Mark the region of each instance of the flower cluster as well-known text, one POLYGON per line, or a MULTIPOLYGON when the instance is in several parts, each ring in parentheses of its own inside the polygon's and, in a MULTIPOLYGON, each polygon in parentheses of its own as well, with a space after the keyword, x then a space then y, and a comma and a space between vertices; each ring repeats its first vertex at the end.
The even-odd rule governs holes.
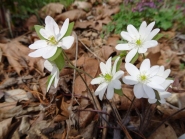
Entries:
MULTIPOLYGON (((129 42, 125 44, 120 44, 116 45, 116 50, 130 50, 126 56, 125 61, 125 68, 129 75, 123 77, 122 80, 125 84, 130 85, 134 85, 133 90, 134 94, 136 98, 147 98, 149 103, 154 103, 158 102, 161 103, 165 103, 165 98, 169 97, 171 94, 168 92, 166 90, 173 81, 166 78, 170 75, 170 69, 164 70, 164 66, 160 66, 156 65, 151 67, 149 59, 144 59, 140 66, 139 70, 134 64, 130 63, 134 57, 138 54, 142 54, 146 52, 148 48, 155 47, 158 43, 157 41, 152 39, 159 31, 159 29, 152 30, 156 22, 149 23, 148 27, 145 21, 140 25, 139 31, 132 25, 127 25, 127 32, 123 31, 121 33, 121 37, 129 42)), ((114 63, 113 70, 111 64, 111 58, 109 58, 105 64, 101 62, 100 67, 102 74, 98 77, 92 80, 90 84, 99 84, 99 87, 95 91, 95 95, 99 95, 100 100, 102 100, 104 94, 107 88, 107 93, 106 95, 107 99, 112 99, 115 89, 121 89, 121 82, 118 80, 123 76, 124 72, 120 70, 116 72, 117 62, 118 64, 119 56, 114 63)))
POLYGON ((49 78, 49 83, 47 88, 47 92, 48 91, 53 81, 54 81, 54 86, 56 89, 59 79, 59 70, 61 66, 56 64, 60 62, 56 62, 61 60, 60 52, 57 56, 56 52, 57 54, 57 50, 61 50, 59 48, 65 49, 69 49, 72 45, 74 41, 74 37, 72 36, 66 35, 67 32, 69 27, 69 19, 66 19, 63 24, 63 25, 60 30, 59 27, 52 17, 48 16, 45 19, 45 28, 41 26, 42 27, 38 29, 40 30, 36 30, 41 40, 38 40, 29 46, 29 48, 35 50, 34 52, 29 53, 29 56, 32 57, 42 57, 47 60, 44 62, 44 66, 47 70, 51 72, 51 78, 49 78))

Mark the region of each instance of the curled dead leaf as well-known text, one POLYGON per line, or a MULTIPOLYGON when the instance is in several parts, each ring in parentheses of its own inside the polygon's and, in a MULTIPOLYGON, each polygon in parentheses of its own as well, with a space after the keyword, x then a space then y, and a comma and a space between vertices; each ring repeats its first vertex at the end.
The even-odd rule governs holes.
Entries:
POLYGON ((86 11, 88 11, 92 8, 92 4, 88 2, 84 1, 75 1, 72 5, 72 6, 76 6, 78 10, 79 9, 82 9, 86 11))
POLYGON ((48 4, 42 8, 39 12, 40 17, 44 19, 47 15, 52 16, 50 17, 55 17, 55 15, 62 13, 63 8, 64 10, 64 5, 63 5, 60 3, 50 3, 48 4))
POLYGON ((63 21, 67 18, 69 18, 70 21, 75 21, 79 19, 84 19, 86 16, 86 12, 82 11, 84 10, 77 9, 73 9, 75 10, 71 10, 63 13, 56 16, 55 20, 58 21, 62 20, 63 21))

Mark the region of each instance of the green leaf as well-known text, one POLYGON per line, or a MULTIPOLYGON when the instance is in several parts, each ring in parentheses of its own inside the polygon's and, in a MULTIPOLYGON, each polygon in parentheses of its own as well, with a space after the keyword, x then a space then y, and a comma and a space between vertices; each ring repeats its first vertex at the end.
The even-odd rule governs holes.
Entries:
POLYGON ((62 70, 65 66, 65 60, 62 53, 61 52, 59 56, 58 54, 58 56, 54 61, 56 65, 59 69, 60 70, 62 70))
POLYGON ((119 56, 118 54, 118 56, 114 56, 112 59, 112 60, 116 60, 119 56))
POLYGON ((39 25, 35 25, 34 27, 37 34, 40 39, 42 39, 47 40, 39 33, 41 32, 39 32, 41 28, 45 28, 44 27, 39 25))
POLYGON ((47 60, 52 61, 53 61, 61 54, 62 50, 61 48, 57 48, 57 50, 55 54, 47 60))
POLYGON ((121 57, 118 61, 116 68, 116 70, 117 72, 120 68, 122 62, 122 58, 121 57))
POLYGON ((138 58, 139 56, 138 51, 135 56, 134 56, 130 62, 130 63, 134 64, 138 58))
POLYGON ((163 33, 158 33, 154 38, 154 40, 158 40, 165 36, 163 33))
POLYGON ((65 37, 71 35, 73 29, 74 23, 75 22, 71 22, 69 25, 67 30, 64 36, 62 37, 65 37))
POLYGON ((123 96, 123 92, 122 89, 114 89, 114 92, 119 95, 122 96, 123 96))

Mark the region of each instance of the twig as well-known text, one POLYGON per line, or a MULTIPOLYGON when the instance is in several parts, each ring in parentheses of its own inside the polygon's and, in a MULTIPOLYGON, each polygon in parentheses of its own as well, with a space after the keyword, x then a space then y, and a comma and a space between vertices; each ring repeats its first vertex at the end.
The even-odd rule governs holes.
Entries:
POLYGON ((98 59, 101 61, 105 62, 105 60, 99 57, 86 46, 79 38, 80 43, 91 53, 98 59))

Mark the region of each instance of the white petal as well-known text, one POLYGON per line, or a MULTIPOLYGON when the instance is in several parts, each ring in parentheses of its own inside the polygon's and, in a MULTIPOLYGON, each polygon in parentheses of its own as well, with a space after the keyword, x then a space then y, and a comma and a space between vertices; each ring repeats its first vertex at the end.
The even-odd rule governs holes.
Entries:
POLYGON ((145 41, 143 45, 144 48, 149 48, 154 47, 158 45, 158 42, 155 40, 151 40, 149 41, 145 41))
POLYGON ((137 77, 139 73, 139 69, 138 71, 137 67, 130 63, 125 63, 125 67, 128 73, 132 76, 137 77))
POLYGON ((114 47, 118 50, 129 50, 133 48, 131 47, 127 44, 119 44, 114 47))
POLYGON ((124 72, 120 70, 121 71, 117 71, 113 76, 112 80, 118 80, 119 79, 123 76, 124 72))
POLYGON ((153 104, 157 102, 157 99, 150 99, 149 97, 148 102, 151 104, 153 104))
POLYGON ((145 21, 144 20, 140 26, 139 30, 139 34, 142 36, 143 36, 145 32, 147 25, 145 21))
POLYGON ((162 88, 163 86, 165 90, 168 86, 169 88, 169 85, 175 81, 172 80, 166 80, 161 84, 162 88))
POLYGON ((142 47, 138 49, 138 53, 145 53, 147 50, 147 48, 142 47))
POLYGON ((57 24, 53 18, 49 16, 48 15, 45 19, 45 25, 46 23, 45 27, 46 31, 50 31, 56 38, 56 34, 57 36, 59 33, 59 28, 57 24))
POLYGON ((121 34, 122 38, 128 41, 129 43, 132 39, 128 32, 122 31, 121 34))
POLYGON ((171 71, 172 70, 168 69, 164 71, 163 77, 166 78, 168 77, 171 71))
POLYGON ((112 62, 111 64, 112 57, 111 57, 106 61, 106 65, 105 63, 106 67, 107 70, 109 70, 106 72, 110 73, 111 73, 112 62))
POLYGON ((147 85, 148 86, 159 91, 164 91, 165 89, 165 88, 158 84, 154 82, 151 82, 147 83, 147 85))
POLYGON ((132 25, 128 25, 127 28, 127 30, 129 34, 132 38, 138 39, 139 37, 139 33, 137 29, 132 25))
POLYGON ((125 60, 126 62, 130 62, 136 54, 138 50, 139 49, 132 49, 126 56, 125 60))
POLYGON ((114 95, 114 89, 112 85, 113 84, 109 84, 107 89, 107 93, 106 96, 108 100, 112 99, 114 95))
POLYGON ((102 77, 99 77, 92 79, 91 84, 102 84, 100 83, 104 82, 104 78, 102 77))
POLYGON ((58 41, 59 40, 64 36, 68 29, 69 23, 69 19, 67 18, 64 22, 60 31, 60 33, 58 37, 58 41))
POLYGON ((172 95, 171 93, 164 91, 163 92, 159 92, 160 99, 161 98, 167 98, 172 95))
POLYGON ((103 96, 108 85, 108 83, 103 83, 99 85, 95 92, 95 95, 99 95, 100 100, 104 99, 103 98, 103 96))
POLYGON ((143 88, 148 97, 148 98, 155 99, 155 93, 153 89, 152 88, 147 86, 148 85, 143 85, 143 88))
POLYGON ((36 41, 28 47, 31 49, 39 49, 47 46, 47 41, 43 40, 37 40, 39 41, 36 41))
POLYGON ((114 63, 112 71, 112 75, 114 75, 116 72, 117 64, 120 58, 119 56, 118 59, 117 57, 114 63))
POLYGON ((52 75, 52 76, 48 84, 47 89, 47 93, 49 91, 49 87, 50 88, 55 76, 56 75, 52 75))
POLYGON ((62 38, 62 46, 60 46, 64 49, 69 49, 72 45, 74 41, 74 37, 72 36, 69 36, 62 38))
POLYGON ((159 70, 159 66, 155 65, 157 66, 153 66, 146 72, 151 76, 149 77, 153 77, 155 74, 156 76, 159 70))
POLYGON ((100 62, 100 69, 103 75, 107 74, 108 73, 106 65, 102 62, 100 62))
POLYGON ((134 94, 136 98, 142 98, 144 93, 143 85, 139 83, 135 85, 134 86, 134 94))
POLYGON ((141 64, 140 69, 141 72, 145 72, 149 70, 150 68, 150 60, 149 59, 145 59, 141 64))
POLYGON ((118 80, 114 80, 109 83, 110 84, 111 84, 113 88, 117 89, 121 89, 121 82, 118 80))
POLYGON ((48 40, 49 38, 50 37, 54 35, 55 34, 50 33, 52 32, 46 31, 46 30, 42 28, 43 29, 39 29, 41 30, 39 31, 41 35, 42 36, 46 39, 48 40))
POLYGON ((47 59, 51 57, 56 53, 57 49, 57 48, 58 47, 52 46, 48 48, 46 52, 41 56, 46 59, 47 59))
POLYGON ((134 85, 138 83, 137 78, 132 76, 126 76, 123 78, 123 82, 126 84, 130 85, 134 85))
POLYGON ((59 78, 59 69, 57 67, 57 69, 55 77, 54 86, 56 89, 58 84, 59 78))
POLYGON ((156 84, 161 84, 166 80, 162 77, 158 76, 152 76, 154 77, 150 78, 150 81, 156 84))
POLYGON ((164 70, 164 66, 160 66, 157 74, 158 76, 162 76, 163 77, 164 70))
POLYGON ((43 54, 44 53, 47 51, 47 47, 43 47, 45 48, 38 49, 35 51, 28 54, 30 57, 41 57, 43 54))
POLYGON ((45 60, 44 65, 44 66, 47 70, 51 72, 53 68, 53 65, 47 60, 45 60))
POLYGON ((150 40, 161 30, 157 28, 158 29, 154 29, 149 35, 146 39, 146 40, 150 40))
POLYGON ((153 22, 149 24, 146 28, 146 36, 148 36, 151 32, 155 24, 155 22, 153 22))

